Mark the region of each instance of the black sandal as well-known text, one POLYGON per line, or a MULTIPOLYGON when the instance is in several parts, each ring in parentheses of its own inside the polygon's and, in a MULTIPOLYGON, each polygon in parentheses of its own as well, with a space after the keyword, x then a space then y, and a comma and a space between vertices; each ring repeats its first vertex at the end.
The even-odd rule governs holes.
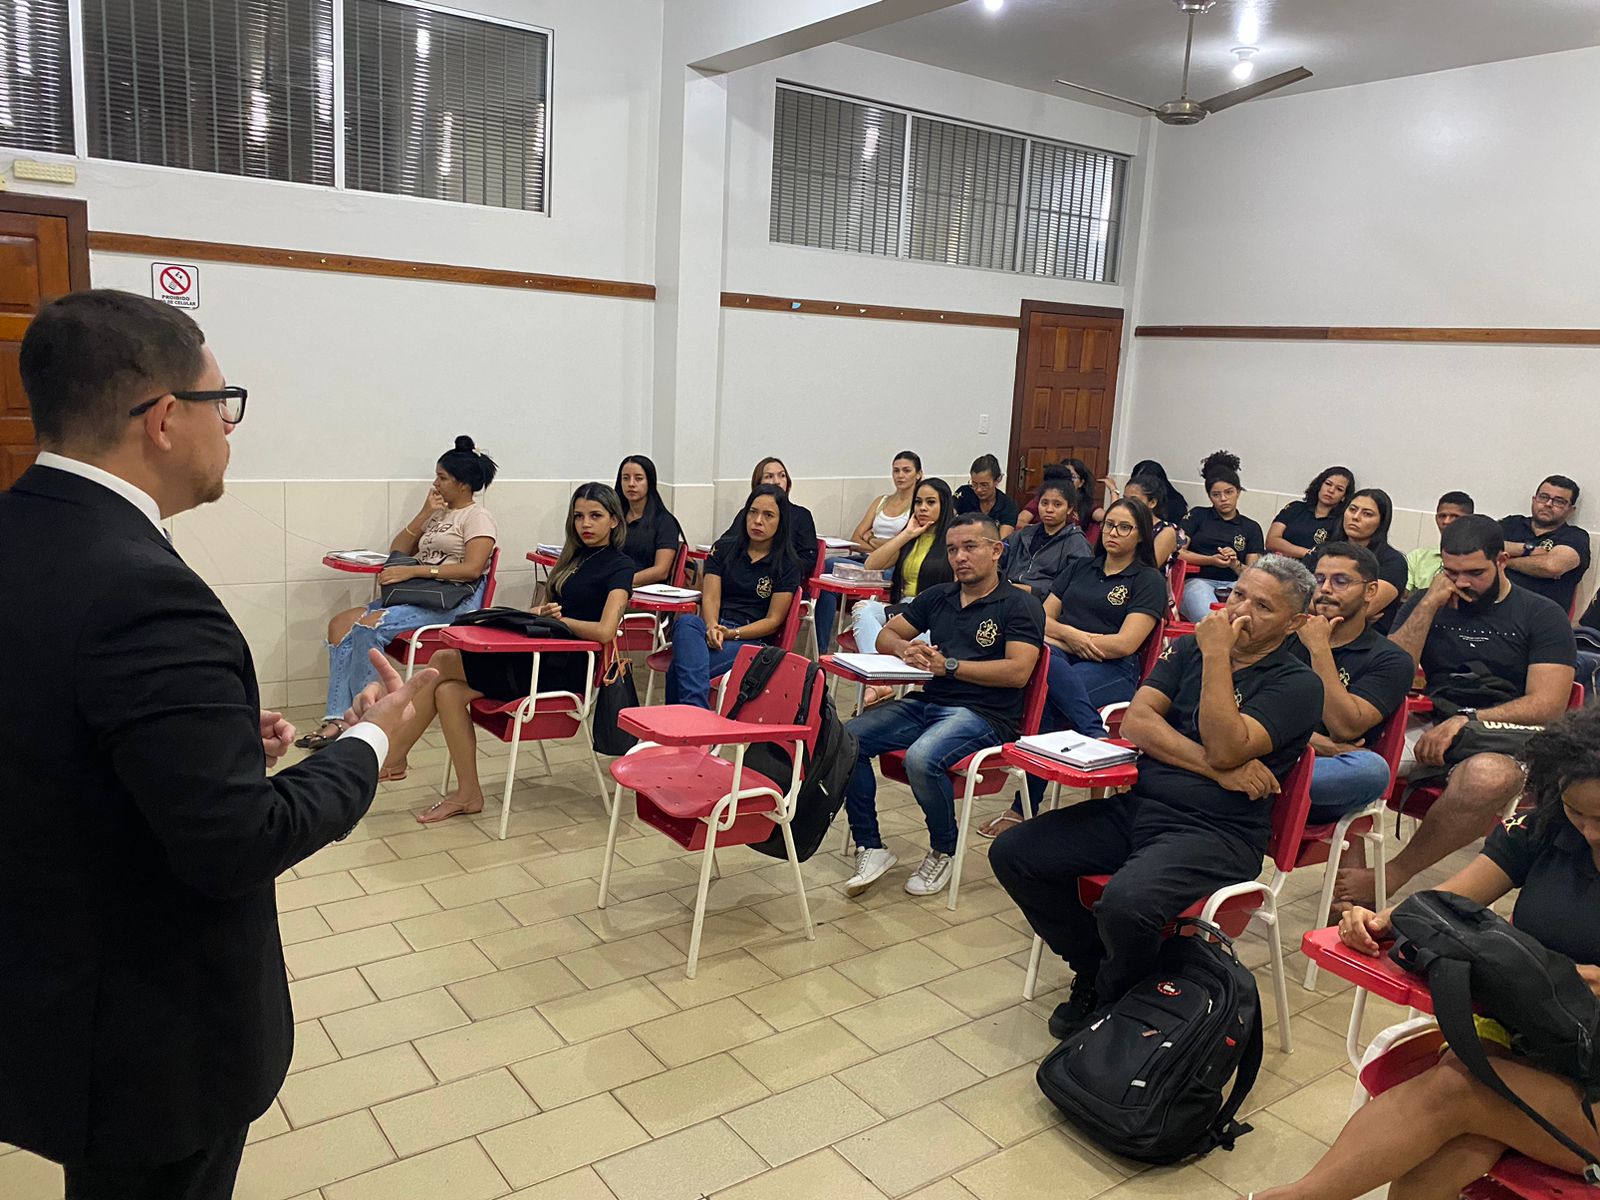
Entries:
POLYGON ((316 751, 323 749, 335 741, 346 731, 347 727, 343 721, 338 719, 331 719, 323 722, 318 732, 306 734, 296 740, 294 744, 298 748, 316 751), (321 733, 321 728, 332 726, 336 727, 336 732, 330 736, 321 733))

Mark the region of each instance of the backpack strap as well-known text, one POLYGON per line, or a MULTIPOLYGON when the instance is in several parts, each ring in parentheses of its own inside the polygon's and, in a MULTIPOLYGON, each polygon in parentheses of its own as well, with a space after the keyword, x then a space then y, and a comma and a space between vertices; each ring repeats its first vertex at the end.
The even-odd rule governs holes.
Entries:
POLYGON ((1255 1083, 1263 1060, 1264 1041, 1262 1009, 1258 998, 1251 1030, 1238 1066, 1230 1092, 1220 1109, 1212 1126, 1211 1135, 1216 1145, 1231 1151, 1237 1138, 1253 1130, 1252 1124, 1234 1121, 1236 1114, 1255 1083))
MULTIPOLYGON (((1464 1064, 1475 1079, 1512 1104, 1566 1149, 1585 1162, 1584 1177, 1592 1185, 1600 1185, 1600 1162, 1592 1153, 1569 1137, 1528 1104, 1501 1078, 1482 1046, 1473 1017, 1470 986, 1470 964, 1461 960, 1439 957, 1429 967, 1427 977, 1437 1022, 1452 1051, 1464 1064)), ((1584 1111, 1593 1126, 1595 1118, 1586 1102, 1584 1111)))
POLYGON ((777 647, 763 646, 757 652, 741 680, 735 701, 726 715, 729 720, 737 719, 741 710, 746 703, 763 692, 786 652, 777 647))

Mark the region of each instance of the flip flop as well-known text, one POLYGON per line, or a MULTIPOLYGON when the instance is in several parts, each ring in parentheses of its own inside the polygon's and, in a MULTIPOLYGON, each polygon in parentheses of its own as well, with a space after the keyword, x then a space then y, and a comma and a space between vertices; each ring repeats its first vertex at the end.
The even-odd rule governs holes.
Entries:
POLYGON ((407 777, 408 769, 408 764, 403 763, 397 768, 382 768, 378 777, 379 782, 395 782, 402 781, 407 777))
POLYGON ((329 745, 345 732, 347 727, 343 721, 338 719, 330 719, 322 723, 317 732, 305 734, 294 742, 295 747, 316 751, 322 749, 329 745), (320 732, 321 727, 330 726, 336 726, 336 732, 330 736, 324 735, 320 732))
POLYGON ((483 809, 469 810, 458 802, 441 800, 415 816, 418 823, 426 825, 441 822, 460 815, 477 815, 483 809))
POLYGON ((1013 825, 1022 823, 1023 817, 1018 813, 1009 809, 976 830, 983 837, 993 839, 1013 825))

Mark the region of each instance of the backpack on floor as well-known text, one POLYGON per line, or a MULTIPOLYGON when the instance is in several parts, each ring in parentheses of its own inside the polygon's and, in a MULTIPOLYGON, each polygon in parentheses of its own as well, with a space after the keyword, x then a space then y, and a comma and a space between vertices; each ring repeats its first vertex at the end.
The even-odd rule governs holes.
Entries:
POLYGON ((1585 1176, 1592 1184, 1600 1184, 1600 1160, 1535 1111, 1502 1080, 1482 1046, 1473 1018, 1473 1002, 1510 1032, 1513 1051, 1534 1067, 1576 1081, 1582 1092, 1583 1112, 1594 1125, 1593 1104, 1600 1096, 1600 1003, 1578 973, 1572 960, 1549 949, 1489 909, 1463 897, 1439 891, 1423 891, 1404 900, 1391 915, 1396 940, 1388 953, 1395 963, 1427 979, 1438 1024, 1453 1052, 1479 1081, 1522 1111, 1558 1142, 1585 1162, 1585 1176))
POLYGON ((1263 1053, 1262 1018, 1255 977, 1238 960, 1231 939, 1213 924, 1188 918, 1177 921, 1178 934, 1163 941, 1156 970, 1065 1040, 1043 1060, 1035 1076, 1042 1091, 1067 1119, 1100 1147, 1127 1158, 1163 1165, 1206 1154, 1218 1146, 1232 1150, 1235 1139, 1253 1128, 1234 1119, 1257 1076, 1263 1053))
MULTIPOLYGON (((790 828, 799 861, 806 861, 815 853, 844 801, 845 787, 857 761, 857 740, 842 725, 820 669, 814 662, 808 666, 794 723, 805 725, 816 687, 823 688, 818 736, 796 799, 796 809, 790 828)), ((741 680, 738 695, 726 715, 735 720, 747 701, 761 694, 786 652, 774 647, 763 647, 749 664, 741 680)), ((759 743, 749 746, 743 763, 786 789, 792 781, 794 767, 790 752, 778 743, 759 743)), ((781 827, 774 826, 771 836, 749 848, 778 859, 788 859, 781 827)))

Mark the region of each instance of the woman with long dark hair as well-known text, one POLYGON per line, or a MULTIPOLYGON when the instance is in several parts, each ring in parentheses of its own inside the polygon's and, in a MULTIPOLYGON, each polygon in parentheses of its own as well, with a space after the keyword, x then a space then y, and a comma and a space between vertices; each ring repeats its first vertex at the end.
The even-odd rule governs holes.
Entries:
POLYGON ((1076 519, 1082 500, 1068 477, 1053 477, 1042 483, 1035 497, 1040 519, 1017 530, 1005 540, 1006 553, 1001 566, 1002 579, 1043 599, 1071 557, 1090 557, 1093 550, 1076 519))
POLYGON ((1200 467, 1210 504, 1196 507, 1185 517, 1181 526, 1191 541, 1179 554, 1199 570, 1185 582, 1180 611, 1184 620, 1197 623, 1207 615, 1221 588, 1231 589, 1238 576, 1264 552, 1264 535, 1258 523, 1238 512, 1238 500, 1243 489, 1239 473, 1240 459, 1229 451, 1219 450, 1206 457, 1200 467))
MULTIPOLYGON (((836 563, 847 560, 861 561, 884 543, 902 531, 910 519, 916 487, 923 477, 922 461, 919 454, 910 450, 903 450, 896 454, 891 464, 892 492, 878 497, 869 505, 851 535, 854 550, 852 554, 827 556, 824 569, 830 572, 836 563)), ((823 590, 815 598, 813 616, 819 653, 826 652, 830 645, 838 607, 838 593, 823 590)))
POLYGON ((648 456, 636 454, 624 457, 619 466, 614 489, 623 501, 626 516, 625 551, 635 564, 634 586, 668 582, 683 534, 680 525, 661 499, 656 466, 648 456))
POLYGON ((1181 522, 1189 511, 1189 506, 1186 498, 1172 483, 1163 465, 1155 460, 1142 460, 1135 464, 1130 474, 1130 479, 1143 476, 1152 476, 1160 480, 1165 490, 1166 497, 1158 517, 1175 523, 1181 522))
MULTIPOLYGON (((790 538, 796 557, 809 577, 817 551, 817 536, 814 518, 810 510, 794 501, 792 493, 792 481, 783 460, 770 455, 758 461, 752 473, 751 490, 766 484, 777 486, 789 497, 790 538)), ((718 541, 736 538, 744 513, 742 509, 718 541)))
POLYGON ((1343 509, 1355 487, 1355 477, 1349 467, 1331 466, 1319 473, 1308 485, 1302 499, 1291 502, 1278 513, 1269 527, 1265 541, 1266 551, 1298 559, 1304 558, 1326 542, 1338 540, 1343 509))
POLYGON ((1165 511, 1167 491, 1166 486, 1159 477, 1151 474, 1131 476, 1125 487, 1123 497, 1142 504, 1152 513, 1152 543, 1155 561, 1158 568, 1164 570, 1169 566, 1179 550, 1187 545, 1188 539, 1179 526, 1161 515, 1165 511))
POLYGON ((710 707, 710 681, 728 670, 742 645, 770 643, 780 632, 806 575, 795 555, 790 533, 791 513, 786 493, 776 485, 766 483, 753 489, 743 508, 744 517, 733 540, 718 542, 705 564, 699 613, 681 615, 672 626, 673 657, 666 676, 667 702, 710 707))
MULTIPOLYGON (((1378 593, 1368 605, 1368 621, 1381 633, 1387 635, 1405 597, 1409 572, 1405 557, 1387 542, 1394 509, 1387 491, 1374 487, 1355 491, 1342 511, 1342 540, 1370 549, 1379 562, 1378 593)), ((1320 551, 1303 560, 1308 569, 1314 570, 1320 551)))

